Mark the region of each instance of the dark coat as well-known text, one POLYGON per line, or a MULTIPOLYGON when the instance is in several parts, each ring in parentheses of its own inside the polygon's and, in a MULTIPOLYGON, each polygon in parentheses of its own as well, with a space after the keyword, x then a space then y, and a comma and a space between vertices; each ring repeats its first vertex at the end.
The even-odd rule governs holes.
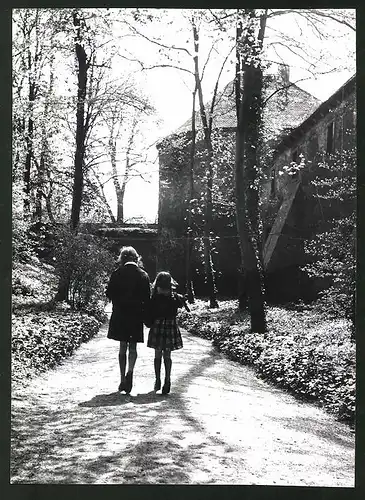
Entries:
POLYGON ((190 311, 186 303, 184 296, 176 293, 171 293, 173 294, 167 296, 162 294, 154 294, 148 304, 144 317, 146 326, 151 327, 156 319, 172 319, 176 318, 177 314, 179 308, 185 307, 186 311, 190 311))
POLYGON ((150 281, 147 273, 139 267, 131 263, 127 263, 114 271, 111 276, 109 282, 106 292, 107 297, 112 301, 113 309, 109 324, 108 338, 120 341, 143 342, 143 319, 144 311, 148 304, 150 297, 150 281))

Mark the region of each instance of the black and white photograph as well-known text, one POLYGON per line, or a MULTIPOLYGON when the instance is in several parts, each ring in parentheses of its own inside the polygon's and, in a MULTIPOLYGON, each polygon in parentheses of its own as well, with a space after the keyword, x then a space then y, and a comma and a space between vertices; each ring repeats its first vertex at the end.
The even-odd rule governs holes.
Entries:
POLYGON ((11 9, 12 212, 10 484, 151 485, 209 485, 355 488, 357 191, 356 9, 304 8, 300 9, 99 7, 37 8, 24 7, 11 9))

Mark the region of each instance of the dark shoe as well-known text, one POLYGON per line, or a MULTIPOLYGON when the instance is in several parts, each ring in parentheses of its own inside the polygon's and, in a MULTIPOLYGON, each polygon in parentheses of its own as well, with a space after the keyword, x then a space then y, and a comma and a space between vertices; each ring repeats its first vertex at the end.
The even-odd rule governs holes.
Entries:
POLYGON ((118 391, 121 392, 125 391, 125 382, 122 382, 119 384, 118 391))
POLYGON ((161 386, 161 381, 160 379, 156 379, 154 387, 154 391, 156 391, 160 390, 161 386))
POLYGON ((125 380, 125 389, 126 393, 130 393, 132 389, 133 383, 133 372, 127 372, 125 380))
POLYGON ((162 389, 162 394, 164 394, 164 395, 169 393, 170 391, 171 386, 171 382, 169 381, 165 381, 164 385, 162 389))

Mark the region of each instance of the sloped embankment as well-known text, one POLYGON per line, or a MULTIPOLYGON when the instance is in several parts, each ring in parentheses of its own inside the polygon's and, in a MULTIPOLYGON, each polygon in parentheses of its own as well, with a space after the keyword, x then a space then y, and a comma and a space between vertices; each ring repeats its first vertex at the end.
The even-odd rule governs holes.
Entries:
POLYGON ((12 379, 13 387, 20 383, 24 384, 26 380, 54 365, 70 354, 82 343, 96 335, 102 322, 102 317, 97 318, 78 311, 73 311, 65 304, 59 304, 51 309, 48 304, 56 292, 57 279, 52 266, 33 258, 30 262, 21 264, 17 263, 13 269, 12 290, 12 379))

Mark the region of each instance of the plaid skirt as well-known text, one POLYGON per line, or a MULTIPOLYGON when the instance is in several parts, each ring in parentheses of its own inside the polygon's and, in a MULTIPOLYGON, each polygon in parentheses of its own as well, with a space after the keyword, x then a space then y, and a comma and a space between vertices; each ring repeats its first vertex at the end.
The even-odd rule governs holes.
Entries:
POLYGON ((147 346, 152 348, 159 349, 163 350, 164 349, 176 350, 182 348, 183 344, 181 334, 175 318, 173 319, 160 318, 155 320, 149 332, 147 346))

